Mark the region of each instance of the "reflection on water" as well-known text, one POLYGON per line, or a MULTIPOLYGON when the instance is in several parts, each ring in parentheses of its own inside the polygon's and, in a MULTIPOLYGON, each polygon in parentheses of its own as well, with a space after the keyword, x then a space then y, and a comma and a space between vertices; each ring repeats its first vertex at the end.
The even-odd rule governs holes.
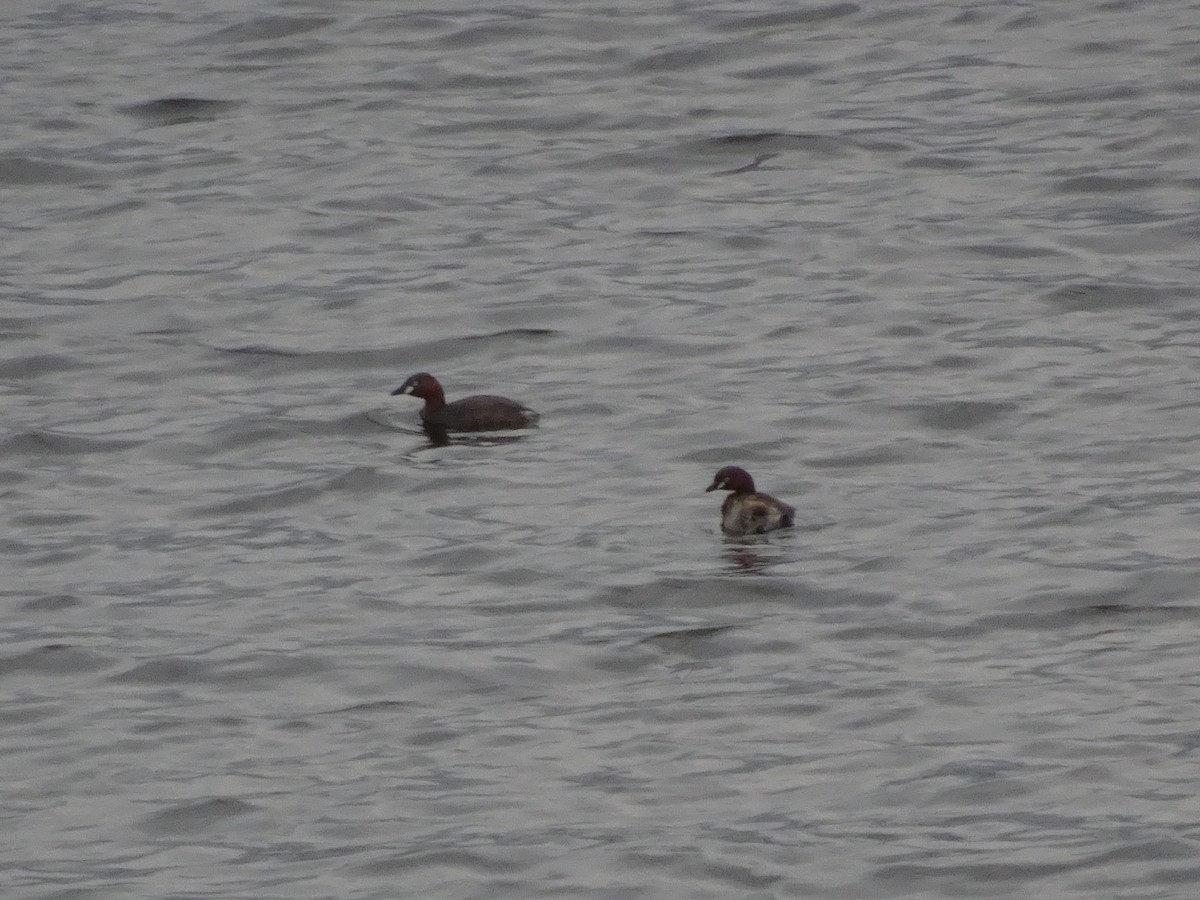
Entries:
POLYGON ((427 422, 422 419, 422 427, 429 439, 432 446, 438 447, 450 445, 449 433, 444 427, 427 422))
POLYGON ((736 545, 726 547, 723 554, 728 563, 727 568, 734 572, 746 574, 762 572, 776 561, 776 557, 767 555, 745 544, 746 538, 726 538, 727 542, 737 541, 736 545))
MULTIPOLYGON (((818 532, 832 523, 810 523, 774 531, 768 534, 735 536, 724 536, 725 548, 723 555, 728 562, 727 568, 734 573, 758 573, 783 560, 783 547, 789 545, 782 543, 786 538, 799 532, 818 532)), ((793 554, 788 554, 787 559, 791 559, 793 554)))
POLYGON ((426 425, 424 430, 429 439, 431 446, 440 447, 449 445, 487 447, 498 446, 517 443, 525 439, 529 435, 524 433, 513 434, 492 432, 467 434, 448 432, 443 428, 426 425))
POLYGON ((421 421, 419 430, 408 426, 392 424, 378 417, 375 413, 367 412, 362 415, 367 420, 385 430, 408 435, 424 434, 429 442, 414 449, 427 449, 431 447, 443 447, 451 445, 488 447, 515 443, 527 438, 528 434, 523 432, 514 434, 495 432, 467 433, 448 432, 446 428, 421 421))

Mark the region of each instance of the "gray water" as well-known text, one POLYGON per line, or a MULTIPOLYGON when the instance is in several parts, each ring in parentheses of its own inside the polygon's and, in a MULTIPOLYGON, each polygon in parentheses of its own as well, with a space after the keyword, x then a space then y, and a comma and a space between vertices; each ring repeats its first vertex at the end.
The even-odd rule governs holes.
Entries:
POLYGON ((1200 3, 915 3, 435 4, 417 9, 377 2, 9 3, 0 14, 4 260, 0 335, 3 642, 0 648, 0 869, 6 898, 1089 898, 1195 898, 1200 877, 1200 455, 1196 385, 1200 372, 1200 3), (520 438, 432 445, 417 427, 417 401, 387 394, 420 369, 438 374, 451 398, 482 391, 509 395, 539 410, 543 427, 520 438), (799 510, 799 528, 748 541, 721 537, 712 472, 735 463, 799 510))

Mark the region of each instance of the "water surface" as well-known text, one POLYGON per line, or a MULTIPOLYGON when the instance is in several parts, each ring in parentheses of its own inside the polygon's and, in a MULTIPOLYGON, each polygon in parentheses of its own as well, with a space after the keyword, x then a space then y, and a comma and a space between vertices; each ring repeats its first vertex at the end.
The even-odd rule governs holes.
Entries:
POLYGON ((0 486, 5 500, 2 677, 6 897, 723 898, 1191 898, 1200 875, 1195 780, 1199 694, 1196 403, 1199 9, 1195 3, 913 4, 436 5, 414 10, 355 3, 17 5, 0 14, 8 113, 0 159, 7 264, 0 296, 0 486), (415 401, 388 393, 416 370, 437 373, 451 397, 494 391, 535 406, 543 427, 519 438, 432 445, 418 429, 415 401), (800 528, 747 542, 721 537, 711 475, 732 463, 799 508, 800 528))

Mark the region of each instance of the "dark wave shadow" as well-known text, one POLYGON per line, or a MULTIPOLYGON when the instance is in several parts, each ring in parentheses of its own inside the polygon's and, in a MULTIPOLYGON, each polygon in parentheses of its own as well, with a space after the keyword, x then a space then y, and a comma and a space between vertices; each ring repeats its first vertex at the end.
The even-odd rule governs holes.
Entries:
POLYGON ((42 429, 33 429, 9 436, 0 442, 0 452, 7 454, 24 454, 34 456, 65 456, 122 451, 143 445, 145 440, 113 438, 79 435, 42 429))
POLYGON ((214 120, 227 111, 239 105, 241 101, 236 101, 189 97, 165 97, 122 107, 122 111, 129 115, 156 126, 165 126, 193 122, 214 120))
POLYGON ((487 333, 465 335, 433 341, 417 342, 410 345, 328 350, 310 350, 299 347, 287 347, 262 344, 252 344, 228 346, 200 343, 204 348, 226 356, 258 358, 263 360, 302 361, 304 368, 360 369, 365 366, 395 369, 399 366, 407 372, 419 370, 428 363, 452 357, 459 353, 500 342, 540 341, 560 335, 558 330, 539 328, 514 328, 487 333))
POLYGON ((708 639, 736 628, 734 624, 696 626, 668 630, 647 636, 637 641, 637 645, 649 645, 666 652, 677 653, 686 653, 700 648, 708 639))

